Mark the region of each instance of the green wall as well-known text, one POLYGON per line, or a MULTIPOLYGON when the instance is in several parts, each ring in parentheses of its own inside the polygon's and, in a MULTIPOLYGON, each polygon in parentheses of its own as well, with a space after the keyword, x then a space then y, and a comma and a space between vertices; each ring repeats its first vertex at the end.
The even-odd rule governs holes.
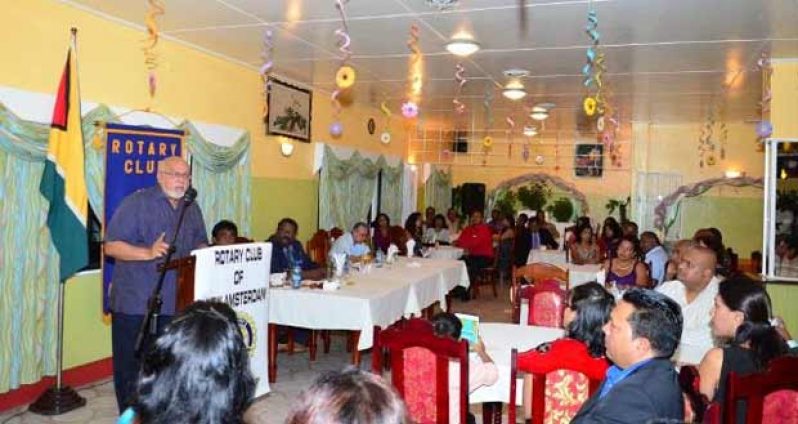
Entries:
POLYGON ((763 209, 761 197, 718 197, 703 196, 682 201, 682 236, 691 237, 697 229, 707 227, 715 227, 721 230, 725 245, 734 249, 741 258, 749 258, 751 251, 762 249, 762 229, 763 209))
POLYGON ((766 286, 772 302, 774 315, 781 316, 785 321, 787 327, 794 339, 798 339, 798 308, 795 307, 798 305, 798 285, 794 284, 781 284, 770 282, 766 286))
POLYGON ((97 271, 92 271, 68 280, 65 291, 64 352, 64 368, 66 369, 111 357, 111 342, 110 319, 105 323, 102 312, 102 297, 101 274, 97 271))
POLYGON ((279 220, 285 217, 290 217, 296 220, 299 226, 299 233, 297 238, 302 241, 310 240, 318 225, 318 179, 304 180, 253 178, 252 183, 252 211, 251 222, 252 234, 246 236, 262 241, 273 233, 279 220))

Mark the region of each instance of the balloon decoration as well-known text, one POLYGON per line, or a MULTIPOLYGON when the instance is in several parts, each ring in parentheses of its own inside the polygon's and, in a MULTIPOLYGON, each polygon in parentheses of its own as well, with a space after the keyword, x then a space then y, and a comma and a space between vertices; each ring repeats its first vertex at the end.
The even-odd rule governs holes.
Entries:
POLYGON ((384 144, 389 144, 391 140, 391 135, 390 131, 386 130, 382 132, 380 136, 380 141, 384 144))
POLYGON ((341 20, 341 27, 337 28, 334 32, 338 39, 338 46, 342 56, 341 61, 341 65, 336 72, 335 81, 336 87, 331 95, 331 99, 335 121, 330 127, 330 134, 334 137, 340 137, 343 131, 343 125, 338 121, 342 108, 341 103, 339 99, 343 91, 352 87, 356 79, 356 72, 348 63, 352 55, 351 44, 351 38, 348 32, 348 24, 345 9, 345 4, 349 0, 336 0, 335 5, 339 13, 341 20))
POLYGON ((483 138, 483 149, 484 147, 487 151, 488 150, 492 147, 493 143, 493 141, 492 137, 488 136, 487 136, 483 138))
POLYGON ((541 155, 537 155, 535 158, 535 163, 539 165, 543 165, 543 164, 545 160, 544 156, 541 155))
POLYGON ((331 136, 336 138, 341 136, 343 132, 343 125, 338 121, 334 121, 330 126, 329 131, 331 136))
POLYGON ((771 123, 767 120, 763 120, 758 122, 756 126, 756 133, 758 138, 763 139, 767 138, 771 136, 773 131, 773 127, 771 123))
POLYGON ((595 115, 597 110, 597 102, 595 98, 589 96, 584 99, 583 104, 583 109, 585 113, 589 118, 595 115))
POLYGON ((454 106, 455 110, 458 114, 463 114, 465 111, 466 105, 459 100, 459 97, 465 84, 466 84, 467 80, 464 75, 465 69, 459 62, 456 67, 455 76, 455 80, 457 83, 455 94, 453 101, 454 106))
POLYGON ((270 74, 274 64, 273 57, 273 30, 268 26, 264 32, 263 41, 263 48, 261 56, 263 61, 259 71, 263 84, 263 108, 262 116, 265 121, 268 114, 268 102, 269 80, 269 74, 270 74))
POLYGON ((148 8, 145 17, 145 24, 148 35, 144 49, 145 65, 148 71, 148 90, 151 103, 154 98, 157 90, 157 79, 158 55, 155 49, 160 37, 159 29, 157 19, 165 13, 165 6, 162 0, 147 0, 148 8))

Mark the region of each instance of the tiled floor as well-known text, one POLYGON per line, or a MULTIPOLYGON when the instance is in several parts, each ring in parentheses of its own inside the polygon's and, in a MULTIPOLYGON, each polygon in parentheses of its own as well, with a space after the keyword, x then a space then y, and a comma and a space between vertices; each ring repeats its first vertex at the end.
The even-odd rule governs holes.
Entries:
MULTIPOLYGON (((307 354, 281 354, 278 358, 279 367, 278 380, 271 388, 271 393, 257 400, 246 414, 246 422, 255 424, 276 424, 284 421, 294 398, 322 372, 339 369, 348 364, 349 357, 344 348, 344 337, 333 336, 333 344, 330 354, 319 353, 316 361, 312 363, 308 361, 307 354)), ((112 381, 107 381, 79 390, 80 394, 87 399, 86 407, 56 417, 46 417, 33 414, 29 412, 13 411, 0 415, 0 424, 45 423, 115 423, 117 416, 116 405, 112 381)), ((479 315, 483 321, 498 322, 508 322, 510 318, 509 298, 507 289, 500 289, 498 298, 493 298, 490 288, 483 288, 479 299, 465 303, 454 299, 452 307, 455 312, 462 312, 479 315)), ((367 352, 361 365, 362 369, 370 369, 370 356, 367 352)), ((472 412, 478 415, 479 409, 472 407, 472 412)))

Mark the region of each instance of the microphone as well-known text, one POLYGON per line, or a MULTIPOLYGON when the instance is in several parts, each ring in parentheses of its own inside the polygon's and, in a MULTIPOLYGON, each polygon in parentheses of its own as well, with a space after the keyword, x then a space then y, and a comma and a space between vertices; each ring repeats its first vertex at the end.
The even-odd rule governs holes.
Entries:
POLYGON ((197 195, 197 191, 194 187, 189 187, 186 191, 183 197, 183 201, 187 204, 188 204, 192 203, 195 199, 197 195))

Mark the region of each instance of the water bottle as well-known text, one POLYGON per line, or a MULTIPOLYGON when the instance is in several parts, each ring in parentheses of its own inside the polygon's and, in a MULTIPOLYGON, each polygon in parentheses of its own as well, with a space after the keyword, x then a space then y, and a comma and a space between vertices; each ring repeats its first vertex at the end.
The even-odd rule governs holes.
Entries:
POLYGON ((302 278, 301 273, 302 269, 301 269, 300 265, 295 263, 292 269, 291 276, 292 288, 295 289, 299 289, 301 286, 302 278))
POLYGON ((381 249, 377 248, 376 254, 375 257, 375 261, 378 266, 380 266, 383 264, 384 260, 384 254, 381 249))

